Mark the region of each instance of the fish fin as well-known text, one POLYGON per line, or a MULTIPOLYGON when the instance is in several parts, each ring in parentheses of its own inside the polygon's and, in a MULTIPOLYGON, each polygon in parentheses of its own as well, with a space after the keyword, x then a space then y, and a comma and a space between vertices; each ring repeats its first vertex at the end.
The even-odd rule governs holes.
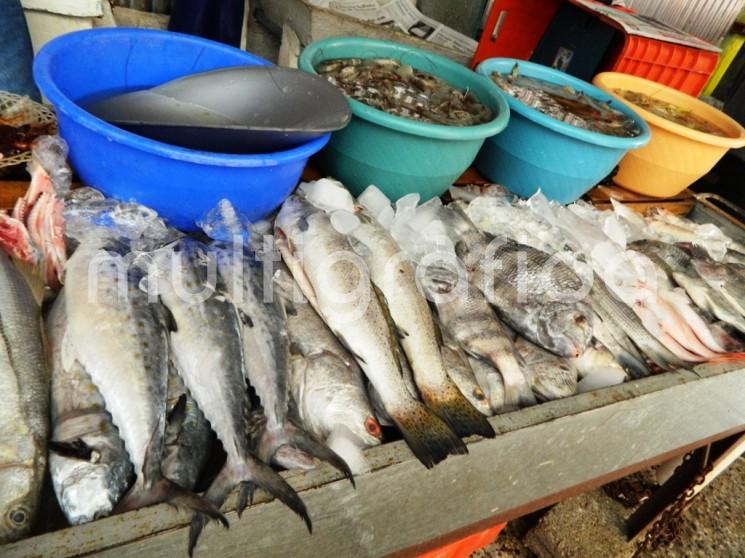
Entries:
MULTIPOLYGON (((205 494, 205 499, 217 508, 221 507, 232 490, 239 485, 239 503, 244 506, 252 499, 253 486, 258 486, 283 503, 304 520, 309 532, 312 532, 312 524, 306 508, 299 496, 291 486, 277 473, 267 465, 250 455, 243 460, 237 463, 226 462, 219 474, 214 480, 205 494), (245 485, 251 486, 244 489, 245 485)), ((189 550, 190 556, 205 524, 204 518, 196 517, 192 520, 189 536, 189 550)))
POLYGON ((89 446, 81 439, 77 439, 67 442, 62 442, 51 440, 46 443, 49 450, 61 456, 86 461, 90 461, 95 450, 89 446))
POLYGON ((180 509, 189 510, 195 513, 193 520, 201 521, 203 526, 209 518, 218 521, 225 527, 229 527, 228 520, 219 512, 219 506, 215 506, 206 498, 198 495, 179 486, 163 476, 147 490, 141 483, 137 482, 116 506, 114 513, 121 513, 160 503, 165 503, 180 509))
POLYGON ((275 465, 290 470, 294 469, 309 470, 313 469, 318 466, 320 460, 297 448, 286 445, 282 445, 275 451, 271 461, 275 465))
POLYGON ((250 316, 240 309, 238 309, 238 313, 241 323, 246 326, 250 328, 254 328, 254 325, 253 321, 250 316))
POLYGON ((177 332, 178 330, 177 324, 175 318, 170 310, 162 301, 159 296, 160 306, 168 331, 173 332, 177 332))
POLYGON ((493 438, 495 433, 487 418, 474 407, 462 394, 452 382, 448 381, 446 387, 437 391, 425 388, 418 387, 425 405, 446 423, 458 436, 463 437, 473 435, 479 435, 486 438, 493 438))
POLYGON ((278 430, 271 431, 266 429, 259 444, 259 455, 264 461, 273 460, 282 446, 288 446, 323 461, 327 462, 342 473, 355 487, 355 482, 351 471, 347 463, 331 450, 316 440, 307 432, 291 423, 287 422, 278 430))
POLYGON ((441 419, 427 409, 420 401, 409 399, 404 409, 390 409, 389 414, 403 435, 408 445, 414 454, 425 467, 430 468, 442 461, 449 455, 467 454, 468 450, 464 443, 441 419))

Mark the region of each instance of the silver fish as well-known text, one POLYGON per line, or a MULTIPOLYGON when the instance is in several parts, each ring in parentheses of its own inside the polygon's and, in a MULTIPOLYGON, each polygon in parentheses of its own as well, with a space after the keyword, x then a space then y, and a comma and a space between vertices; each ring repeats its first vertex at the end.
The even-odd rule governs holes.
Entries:
POLYGON ((40 310, 27 284, 8 258, 0 253, 0 392, 4 398, 0 409, 0 524, 0 544, 18 539, 28 534, 36 517, 47 458, 46 442, 48 431, 49 383, 44 361, 41 333, 40 310))
POLYGON ((123 441, 136 475, 135 483, 116 508, 121 512, 165 501, 226 523, 224 517, 204 499, 180 487, 163 476, 161 468, 164 446, 168 367, 169 363, 168 333, 159 305, 150 304, 146 293, 138 288, 144 275, 138 268, 129 266, 124 257, 114 251, 101 250, 99 243, 90 242, 79 246, 66 265, 64 293, 68 323, 62 349, 62 365, 67 368, 79 363, 88 373, 101 394, 123 441))
POLYGON ((525 373, 516 355, 512 341, 483 294, 474 286, 467 281, 459 281, 456 271, 433 265, 425 269, 421 277, 422 285, 434 302, 443 330, 452 338, 469 354, 489 362, 498 369, 504 383, 504 405, 508 409, 535 404, 536 400, 531 390, 525 373))
POLYGON ((382 399, 387 412, 396 424, 415 455, 425 466, 431 467, 451 454, 467 453, 466 445, 447 426, 444 422, 411 396, 403 381, 397 353, 397 341, 390 327, 384 311, 364 271, 364 265, 353 252, 347 238, 333 229, 328 215, 297 196, 291 196, 284 203, 274 224, 277 242, 283 257, 303 292, 330 328, 347 346, 382 399))
POLYGON ((641 321, 631 308, 613 296, 602 280, 596 276, 594 280, 590 296, 593 309, 605 324, 614 324, 630 338, 639 349, 643 353, 653 362, 663 369, 670 369, 684 367, 684 363, 668 349, 663 345, 646 329, 641 321))
POLYGON ((654 240, 643 240, 632 243, 630 247, 644 254, 664 270, 679 286, 683 288, 697 306, 722 321, 731 325, 745 334, 745 318, 738 309, 719 289, 711 287, 699 274, 696 270, 689 255, 682 249, 674 245, 654 240))
POLYGON ((346 431, 361 448, 380 444, 382 436, 381 428, 374 416, 363 381, 362 371, 300 292, 294 293, 295 282, 286 270, 281 269, 275 273, 274 279, 287 314, 287 328, 291 349, 294 355, 290 379, 291 392, 303 424, 320 439, 327 440, 335 431, 346 431))
POLYGON ((193 490, 210 456, 210 442, 211 430, 209 424, 194 400, 188 393, 180 375, 171 363, 168 376, 167 405, 168 411, 165 434, 165 444, 162 468, 164 476, 187 490, 193 490))
POLYGON ((118 432, 105 408, 104 400, 85 369, 76 361, 67 369, 62 364, 62 345, 67 326, 64 294, 58 296, 46 319, 46 335, 51 374, 51 406, 52 440, 50 444, 49 465, 54 490, 61 508, 69 522, 74 525, 88 522, 109 515, 130 486, 134 476, 134 472, 118 432))
POLYGON ((585 287, 583 281, 567 264, 547 253, 505 238, 490 239, 475 227, 459 204, 451 204, 440 212, 456 244, 456 251, 464 262, 473 282, 484 294, 490 303, 496 307, 501 317, 507 324, 532 341, 561 356, 573 357, 579 355, 589 343, 592 336, 591 311, 583 297, 576 301, 564 301, 568 297, 579 297, 585 287))
POLYGON ((568 360, 551 353, 520 336, 515 343, 516 349, 521 356, 525 364, 525 369, 529 371, 532 389, 540 401, 547 401, 568 397, 575 394, 577 390, 577 370, 568 360))
POLYGON ((494 431, 484 416, 470 404, 447 374, 439 347, 433 317, 427 301, 417 286, 414 267, 385 228, 360 210, 359 215, 363 223, 350 233, 352 244, 365 261, 372 281, 383 299, 382 303, 388 311, 412 371, 417 390, 425 404, 460 436, 479 435, 486 437, 494 437, 494 431))
MULTIPOLYGON (((216 281, 216 263, 209 259, 207 247, 195 240, 183 239, 174 245, 153 253, 150 263, 150 277, 156 277, 158 294, 170 313, 174 322, 170 336, 173 361, 186 387, 209 422, 227 455, 225 464, 204 495, 218 509, 236 485, 241 488, 237 509, 240 514, 245 509, 255 484, 279 499, 303 519, 310 530, 311 524, 305 505, 289 484, 267 465, 256 458, 250 450, 247 429, 247 418, 251 409, 246 384, 240 319, 235 306, 214 288, 216 281)), ((194 547, 205 523, 201 515, 192 519, 189 541, 190 553, 194 547)))
POLYGON ((721 264, 712 260, 694 259, 692 261, 693 266, 699 274, 710 287, 718 291, 741 315, 745 315, 745 279, 739 273, 732 269, 730 264, 721 264))
POLYGON ((443 344, 441 348, 442 357, 448 373, 451 378, 461 392, 477 410, 486 416, 491 416, 493 413, 490 403, 484 391, 479 384, 465 354, 460 347, 443 344))
POLYGON ((290 388, 289 384, 290 366, 290 351, 284 309, 272 294, 271 275, 266 280, 266 290, 263 267, 253 254, 238 247, 211 247, 211 251, 216 257, 220 286, 237 310, 240 319, 246 378, 257 394, 267 420, 256 448, 259 459, 267 463, 275 459, 278 448, 288 446, 322 460, 327 461, 353 481, 351 472, 345 461, 290 420, 290 388))

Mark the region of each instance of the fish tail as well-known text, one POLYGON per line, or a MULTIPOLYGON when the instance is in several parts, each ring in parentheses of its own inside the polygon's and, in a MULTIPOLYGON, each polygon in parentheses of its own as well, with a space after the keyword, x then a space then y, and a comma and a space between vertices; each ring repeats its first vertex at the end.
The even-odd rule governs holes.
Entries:
MULTIPOLYGON (((218 508, 224 503, 230 493, 235 487, 240 485, 239 501, 237 510, 240 516, 253 494, 254 485, 258 486, 283 503, 304 520, 308 530, 312 533, 312 524, 306 508, 299 496, 291 486, 277 473, 267 465, 252 456, 248 456, 240 462, 226 462, 219 474, 214 480, 205 494, 205 498, 213 505, 218 508)), ((202 516, 195 516, 192 520, 189 536, 189 553, 190 557, 206 522, 202 516)))
POLYGON ((734 352, 736 353, 731 353, 720 355, 714 358, 709 360, 709 362, 716 363, 731 362, 735 362, 745 360, 745 352, 734 352))
POLYGON ((449 455, 466 454, 468 450, 463 442, 442 420, 428 410, 421 402, 410 399, 403 409, 391 409, 389 414, 402 433, 408 445, 414 454, 426 468, 430 468, 442 461, 449 455))
POLYGON ((463 437, 473 435, 478 435, 488 438, 493 438, 495 433, 487 418, 474 407, 463 395, 452 382, 448 381, 444 388, 434 390, 420 387, 419 390, 425 405, 447 424, 458 436, 463 437))
MULTIPOLYGON (((227 519, 219 512, 219 506, 214 504, 209 499, 198 495, 181 487, 164 477, 154 482, 150 488, 145 488, 143 483, 136 483, 117 505, 114 513, 121 513, 160 503, 165 503, 180 509, 190 510, 194 513, 193 520, 204 526, 209 519, 218 521, 226 528, 230 527, 227 519)), ((189 552, 193 551, 193 546, 189 546, 189 552)))
POLYGON ((287 422, 278 429, 272 430, 267 427, 259 443, 259 455, 262 459, 266 457, 276 461, 278 456, 287 455, 286 448, 293 448, 299 451, 291 452, 294 461, 298 461, 304 453, 308 461, 312 463, 314 458, 327 462, 342 473, 355 486, 353 474, 347 463, 334 452, 314 438, 307 432, 291 423, 287 422))

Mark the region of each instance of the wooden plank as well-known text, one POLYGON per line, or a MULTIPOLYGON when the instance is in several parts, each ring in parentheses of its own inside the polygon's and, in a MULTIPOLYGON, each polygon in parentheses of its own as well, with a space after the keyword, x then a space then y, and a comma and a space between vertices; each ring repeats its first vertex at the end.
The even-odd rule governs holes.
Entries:
MULTIPOLYGON (((730 363, 661 375, 495 417, 491 421, 499 435, 494 440, 469 439, 470 456, 452 457, 431 470, 423 469, 403 442, 394 442, 365 452, 373 472, 359 476, 356 492, 327 465, 314 471, 285 473, 287 480, 300 492, 314 521, 314 535, 308 536, 301 521, 279 503, 269 502, 263 493, 239 521, 233 511, 228 514, 233 526, 228 532, 216 527, 208 527, 196 555, 245 556, 319 556, 328 554, 382 556, 424 543, 448 532, 462 532, 485 521, 496 523, 551 502, 590 479, 613 479, 650 460, 667 458, 670 453, 701 440, 745 429, 745 409, 740 395, 745 387, 745 371, 730 363)), ((188 518, 166 506, 157 506, 1 546, 0 556, 53 556, 57 558, 98 553, 103 556, 169 556, 186 545, 188 518)), ((230 499, 225 509, 234 509, 235 498, 230 499)))
POLYGON ((14 206, 16 199, 24 195, 29 185, 29 181, 0 181, 0 210, 10 209, 14 206))
POLYGON ((43 11, 66 16, 83 17, 99 17, 103 15, 102 0, 20 0, 24 9, 43 11))

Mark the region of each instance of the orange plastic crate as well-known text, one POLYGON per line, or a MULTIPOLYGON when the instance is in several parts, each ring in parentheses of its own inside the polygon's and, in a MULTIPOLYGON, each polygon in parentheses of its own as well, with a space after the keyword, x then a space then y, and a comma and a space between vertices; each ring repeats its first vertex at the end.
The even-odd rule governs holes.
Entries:
POLYGON ((490 544, 494 541, 507 524, 503 523, 466 537, 448 545, 443 546, 436 549, 420 555, 416 558, 468 558, 473 552, 490 544))
POLYGON ((697 97, 703 89, 716 68, 719 58, 718 53, 632 35, 626 35, 622 49, 613 63, 608 69, 649 79, 697 97))

